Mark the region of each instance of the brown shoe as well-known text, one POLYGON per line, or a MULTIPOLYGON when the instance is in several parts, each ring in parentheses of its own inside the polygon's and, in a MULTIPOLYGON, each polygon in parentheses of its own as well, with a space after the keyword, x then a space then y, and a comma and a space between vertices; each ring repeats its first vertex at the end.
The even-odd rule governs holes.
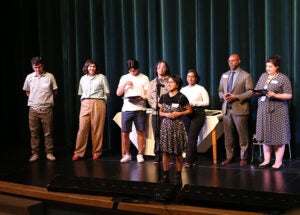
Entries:
POLYGON ((241 159, 240 162, 240 166, 242 167, 247 165, 247 160, 245 159, 241 159))
POLYGON ((230 158, 226 158, 221 164, 222 166, 227 165, 233 160, 230 158))

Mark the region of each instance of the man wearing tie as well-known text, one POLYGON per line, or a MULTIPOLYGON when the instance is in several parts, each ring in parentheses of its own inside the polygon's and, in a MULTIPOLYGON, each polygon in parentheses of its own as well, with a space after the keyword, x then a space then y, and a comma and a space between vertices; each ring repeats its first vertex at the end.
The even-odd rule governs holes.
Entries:
POLYGON ((219 85, 218 89, 218 93, 219 97, 223 103, 222 106, 223 119, 224 135, 224 141, 226 152, 226 159, 220 164, 223 166, 228 164, 232 162, 234 154, 234 144, 235 130, 238 134, 238 138, 240 149, 240 167, 247 165, 247 156, 249 140, 248 123, 249 113, 250 115, 249 106, 249 101, 252 95, 251 91, 248 90, 253 88, 253 81, 251 75, 240 67, 241 60, 238 54, 231 54, 228 59, 228 63, 230 70, 222 74, 219 85))

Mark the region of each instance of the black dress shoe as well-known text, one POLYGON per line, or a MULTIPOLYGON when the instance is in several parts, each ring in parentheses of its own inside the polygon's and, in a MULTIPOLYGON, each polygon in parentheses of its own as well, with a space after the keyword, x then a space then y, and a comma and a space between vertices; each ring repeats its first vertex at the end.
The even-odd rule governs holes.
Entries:
POLYGON ((155 158, 153 162, 155 164, 160 163, 162 160, 162 156, 156 155, 155 154, 155 158))
POLYGON ((170 183, 169 178, 167 175, 163 175, 161 182, 162 183, 170 183))
POLYGON ((271 167, 271 169, 277 171, 277 170, 281 170, 283 168, 283 164, 277 168, 275 167, 271 167))
POLYGON ((260 169, 265 169, 270 167, 270 163, 268 164, 262 165, 258 165, 257 168, 260 169))

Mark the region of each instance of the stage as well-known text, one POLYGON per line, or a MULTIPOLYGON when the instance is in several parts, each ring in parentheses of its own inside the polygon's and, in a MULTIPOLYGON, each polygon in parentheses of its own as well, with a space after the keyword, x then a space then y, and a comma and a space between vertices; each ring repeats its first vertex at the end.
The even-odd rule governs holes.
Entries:
MULTIPOLYGON (((284 168, 277 171, 270 169, 256 169, 256 163, 250 163, 245 167, 239 167, 239 159, 225 167, 219 165, 222 158, 218 158, 218 164, 212 164, 211 152, 199 153, 199 165, 189 168, 182 169, 183 186, 178 189, 175 185, 175 166, 170 166, 171 185, 160 184, 159 180, 161 167, 157 164, 153 164, 153 156, 145 156, 145 163, 138 163, 134 160, 128 163, 120 163, 120 153, 111 154, 106 153, 98 160, 94 160, 90 157, 77 161, 72 161, 72 153, 66 149, 61 149, 56 152, 57 160, 53 162, 48 161, 44 158, 34 163, 28 163, 28 155, 11 156, 12 154, 6 151, 1 153, 0 194, 9 197, 36 201, 43 205, 42 210, 47 214, 65 214, 73 212, 77 214, 94 214, 101 211, 105 214, 280 214, 300 206, 300 161, 295 159, 286 159, 284 168)), ((0 212, 7 212, 5 208, 0 202, 0 212)))

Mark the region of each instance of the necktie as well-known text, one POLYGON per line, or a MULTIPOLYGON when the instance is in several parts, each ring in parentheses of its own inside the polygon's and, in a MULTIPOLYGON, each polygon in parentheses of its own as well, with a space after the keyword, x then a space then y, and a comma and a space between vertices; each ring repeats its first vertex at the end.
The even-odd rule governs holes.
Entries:
POLYGON ((234 76, 235 75, 235 71, 231 71, 231 73, 228 85, 228 93, 231 93, 233 84, 234 76))
MULTIPOLYGON (((227 90, 228 93, 231 93, 233 84, 234 77, 235 71, 231 71, 230 76, 230 77, 227 90)), ((227 103, 227 108, 231 108, 232 106, 232 104, 231 103, 227 103)))

